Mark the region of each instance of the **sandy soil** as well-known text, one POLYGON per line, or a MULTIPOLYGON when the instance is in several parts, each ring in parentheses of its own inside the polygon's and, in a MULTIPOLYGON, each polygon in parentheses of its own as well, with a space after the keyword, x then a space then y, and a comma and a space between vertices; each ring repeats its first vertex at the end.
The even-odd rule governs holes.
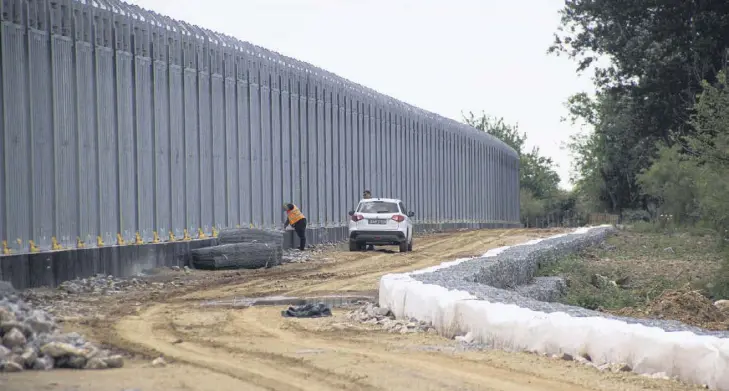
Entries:
POLYGON ((97 341, 136 354, 122 370, 32 372, 0 375, 0 390, 44 390, 115 391, 127 389, 150 390, 323 390, 613 390, 681 390, 694 389, 677 383, 647 378, 625 373, 600 372, 577 363, 524 354, 466 351, 457 342, 428 334, 388 334, 371 326, 353 322, 344 317, 344 310, 335 310, 332 318, 308 319, 283 318, 280 313, 284 306, 256 307, 241 309, 200 306, 202 300, 284 294, 309 296, 337 293, 376 294, 378 277, 386 273, 413 270, 463 256, 480 254, 491 248, 523 242, 538 237, 553 235, 560 231, 508 230, 490 230, 434 235, 416 240, 413 252, 405 254, 378 252, 350 253, 341 249, 324 252, 307 263, 286 265, 273 269, 212 274, 195 272, 189 279, 200 278, 203 282, 166 292, 137 292, 124 297, 104 298, 93 301, 94 315, 67 317, 65 328, 82 332, 97 341), (165 368, 151 368, 150 360, 161 355, 170 363, 165 368))

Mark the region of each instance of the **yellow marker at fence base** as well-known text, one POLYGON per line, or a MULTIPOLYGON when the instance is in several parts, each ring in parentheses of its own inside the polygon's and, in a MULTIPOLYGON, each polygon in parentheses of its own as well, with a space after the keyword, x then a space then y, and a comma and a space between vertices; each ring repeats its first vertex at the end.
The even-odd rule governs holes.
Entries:
POLYGON ((99 247, 103 247, 105 245, 103 240, 101 236, 97 236, 97 246, 99 247))
POLYGON ((2 249, 3 255, 10 255, 11 253, 11 251, 8 246, 7 241, 3 240, 5 241, 2 241, 2 249))
POLYGON ((187 229, 184 229, 183 232, 183 241, 187 241, 191 240, 191 237, 190 237, 187 229))
POLYGON ((153 239, 152 243, 160 243, 160 239, 158 234, 157 231, 153 231, 153 239))
POLYGON ((138 231, 135 235, 135 244, 138 245, 144 244, 143 243, 143 241, 138 231))
POLYGON ((117 244, 120 245, 125 245, 125 242, 121 234, 119 233, 117 233, 117 244))
POLYGON ((63 248, 58 242, 56 238, 57 237, 52 237, 52 250, 56 251, 58 250, 62 250, 63 248))
POLYGON ((173 242, 177 240, 173 232, 170 232, 169 239, 169 241, 173 242))
POLYGON ((39 252, 39 249, 35 244, 33 240, 29 240, 29 248, 31 253, 35 253, 39 252))
POLYGON ((202 229, 203 228, 199 228, 198 231, 198 237, 199 239, 203 239, 208 238, 202 229))
POLYGON ((84 242, 79 238, 81 237, 77 237, 77 248, 83 248, 85 247, 84 242))
POLYGON ((212 236, 213 238, 217 238, 218 237, 218 233, 217 229, 213 227, 212 232, 212 236))

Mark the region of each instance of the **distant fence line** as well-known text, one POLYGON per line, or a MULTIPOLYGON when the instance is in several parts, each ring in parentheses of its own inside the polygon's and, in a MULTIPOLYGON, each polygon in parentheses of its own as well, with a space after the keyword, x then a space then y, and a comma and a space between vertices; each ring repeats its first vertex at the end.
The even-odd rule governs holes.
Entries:
POLYGON ((282 221, 281 204, 287 200, 302 206, 312 227, 341 226, 365 187, 376 195, 402 198, 419 223, 481 223, 514 224, 519 222, 518 155, 503 142, 467 126, 392 99, 326 71, 248 43, 113 0, 5 0, 0 3, 1 87, 0 168, 0 235, 5 253, 186 239, 214 235, 216 230, 236 226, 275 227, 282 221))

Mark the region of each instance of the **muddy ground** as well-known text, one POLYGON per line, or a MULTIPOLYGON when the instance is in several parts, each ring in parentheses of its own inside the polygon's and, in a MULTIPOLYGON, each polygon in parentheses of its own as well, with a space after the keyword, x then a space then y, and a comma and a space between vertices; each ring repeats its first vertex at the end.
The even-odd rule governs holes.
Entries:
POLYGON ((163 270, 125 285, 95 292, 68 293, 38 290, 26 294, 27 299, 53 312, 61 319, 66 330, 82 332, 90 339, 125 353, 128 359, 124 368, 115 370, 83 371, 60 370, 0 375, 0 389, 10 391, 54 390, 103 391, 138 390, 215 390, 502 390, 506 391, 551 390, 685 390, 693 388, 674 382, 643 377, 628 373, 600 371, 582 364, 528 354, 513 354, 495 351, 474 351, 455 341, 445 339, 431 333, 393 334, 372 325, 360 323, 346 316, 348 309, 334 309, 333 317, 314 319, 294 319, 281 317, 282 306, 238 308, 202 306, 204 302, 245 297, 262 297, 274 295, 307 296, 346 294, 375 297, 379 277, 386 273, 410 271, 468 255, 479 255, 492 248, 556 234, 560 230, 481 230, 417 237, 413 253, 375 252, 351 253, 340 247, 314 252, 308 260, 266 270, 216 272, 163 270), (166 364, 151 362, 162 355, 166 364))

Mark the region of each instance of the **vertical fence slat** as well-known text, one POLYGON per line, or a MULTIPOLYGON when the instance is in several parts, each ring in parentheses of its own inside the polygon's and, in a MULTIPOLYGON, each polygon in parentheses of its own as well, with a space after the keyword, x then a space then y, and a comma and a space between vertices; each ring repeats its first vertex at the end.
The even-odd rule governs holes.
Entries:
MULTIPOLYGON (((55 182, 54 163, 54 144, 52 96, 49 92, 45 94, 29 94, 30 102, 30 127, 32 142, 32 165, 31 169, 32 185, 32 214, 33 238, 37 246, 42 250, 51 250, 51 237, 55 234, 54 223, 55 182)), ((29 81, 30 91, 52 91, 52 63, 50 57, 50 38, 48 32, 33 29, 28 32, 29 48, 29 81)))
POLYGON ((5 186, 6 238, 10 247, 17 251, 24 251, 32 234, 31 221, 31 200, 29 199, 31 178, 30 156, 31 146, 28 118, 28 100, 30 92, 26 84, 28 77, 27 58, 25 50, 24 33, 22 26, 3 22, 2 27, 2 44, 0 48, 2 52, 3 106, 5 138, 4 142, 5 172, 4 183, 11 184, 5 186))
POLYGON ((251 172, 252 163, 251 148, 251 133, 250 94, 248 61, 242 57, 237 57, 238 62, 236 66, 237 111, 238 155, 239 188, 240 202, 240 224, 243 226, 253 224, 251 208, 252 197, 251 184, 252 177, 251 172))
POLYGON ((217 230, 226 227, 228 202, 226 195, 226 184, 227 180, 226 169, 226 113, 225 86, 222 66, 222 53, 218 50, 213 50, 211 56, 211 114, 212 136, 212 185, 211 200, 213 208, 212 213, 212 226, 217 230))
POLYGON ((272 185, 272 191, 270 197, 267 197, 269 201, 267 213, 269 214, 272 227, 279 228, 281 219, 281 206, 284 202, 282 173, 284 165, 282 159, 282 149, 283 131, 281 121, 281 84, 279 66, 278 62, 273 62, 273 66, 271 74, 271 145, 272 152, 271 157, 271 173, 269 179, 272 185))
POLYGON ((155 228, 155 206, 154 157, 155 139, 153 129, 153 119, 152 77, 151 58, 143 56, 135 56, 135 110, 136 166, 138 218, 138 225, 137 230, 145 242, 151 242, 155 228))
POLYGON ((260 177, 261 189, 259 193, 261 198, 257 208, 262 215, 262 227, 271 228, 273 223, 272 213, 273 214, 272 202, 274 185, 272 172, 273 168, 272 155, 273 146, 272 143, 272 122, 271 87, 270 83, 271 77, 271 64, 267 57, 261 57, 260 62, 260 131, 259 135, 260 139, 261 163, 260 177))
POLYGON ((224 115, 225 119, 224 123, 225 129, 225 170, 226 176, 225 180, 226 208, 226 223, 225 227, 234 227, 241 224, 240 213, 240 203, 241 199, 239 183, 241 176, 239 169, 238 159, 239 153, 238 120, 236 84, 235 54, 232 49, 228 48, 225 53, 224 70, 224 115))

